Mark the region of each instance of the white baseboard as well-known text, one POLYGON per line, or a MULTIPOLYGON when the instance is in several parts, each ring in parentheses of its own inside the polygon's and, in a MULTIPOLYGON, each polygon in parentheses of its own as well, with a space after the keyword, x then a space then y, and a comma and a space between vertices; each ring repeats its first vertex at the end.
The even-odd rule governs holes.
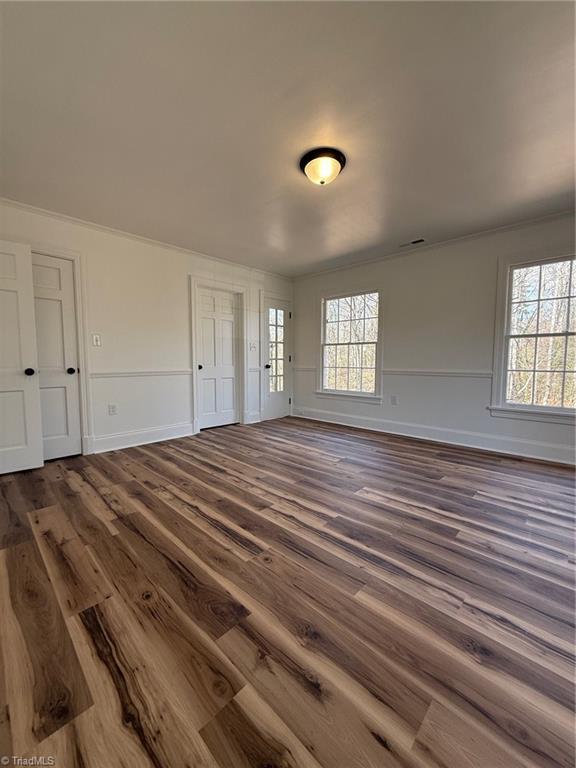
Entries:
POLYGON ((349 426, 428 440, 530 458, 574 465, 574 450, 565 445, 538 441, 529 441, 520 439, 477 432, 380 419, 372 417, 348 415, 336 412, 304 407, 294 407, 293 414, 296 417, 306 418, 349 426))
POLYGON ((189 422, 143 430, 137 430, 100 436, 83 437, 83 448, 85 454, 103 452, 141 445, 170 439, 188 436, 195 434, 194 425, 189 422))

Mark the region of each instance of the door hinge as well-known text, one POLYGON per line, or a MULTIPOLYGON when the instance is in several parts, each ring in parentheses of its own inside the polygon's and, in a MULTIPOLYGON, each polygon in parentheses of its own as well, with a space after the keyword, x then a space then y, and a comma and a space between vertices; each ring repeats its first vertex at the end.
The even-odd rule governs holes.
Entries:
POLYGON ((288 357, 288 362, 292 362, 292 357, 290 354, 288 357))
POLYGON ((289 319, 292 319, 292 313, 290 310, 289 315, 289 319))
POLYGON ((292 403, 292 399, 290 396, 288 402, 290 404, 292 403))

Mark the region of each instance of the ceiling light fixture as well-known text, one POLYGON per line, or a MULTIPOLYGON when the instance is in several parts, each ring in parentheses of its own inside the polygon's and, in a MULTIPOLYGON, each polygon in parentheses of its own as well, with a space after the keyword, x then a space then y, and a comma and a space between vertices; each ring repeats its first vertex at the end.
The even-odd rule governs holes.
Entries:
POLYGON ((303 155, 300 161, 300 168, 310 181, 318 185, 326 185, 335 180, 346 164, 346 157, 342 152, 334 148, 326 147, 319 147, 311 150, 303 155))

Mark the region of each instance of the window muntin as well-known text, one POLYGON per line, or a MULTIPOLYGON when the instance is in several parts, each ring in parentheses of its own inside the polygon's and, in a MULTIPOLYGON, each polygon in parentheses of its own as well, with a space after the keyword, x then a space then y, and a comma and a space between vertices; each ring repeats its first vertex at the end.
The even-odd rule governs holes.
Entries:
POLYGON ((284 368, 285 356, 284 351, 285 347, 284 328, 285 313, 283 309, 269 308, 268 326, 269 330, 269 362, 270 366, 269 377, 269 393, 284 392, 284 368))
POLYGON ((525 406, 551 408, 576 408, 576 272, 575 259, 562 260, 511 268, 506 341, 506 375, 505 398, 508 405, 525 406))
POLYGON ((333 298, 324 300, 322 359, 322 388, 327 391, 376 394, 376 371, 379 313, 379 292, 372 292, 344 297, 333 298))

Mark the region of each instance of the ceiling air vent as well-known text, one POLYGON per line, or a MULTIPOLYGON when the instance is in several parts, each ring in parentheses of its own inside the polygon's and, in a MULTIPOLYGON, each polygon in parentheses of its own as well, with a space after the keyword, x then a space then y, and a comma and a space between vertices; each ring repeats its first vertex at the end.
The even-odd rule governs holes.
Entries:
POLYGON ((425 238, 418 238, 411 241, 401 244, 399 247, 403 248, 404 247, 412 246, 421 244, 425 242, 425 238))

